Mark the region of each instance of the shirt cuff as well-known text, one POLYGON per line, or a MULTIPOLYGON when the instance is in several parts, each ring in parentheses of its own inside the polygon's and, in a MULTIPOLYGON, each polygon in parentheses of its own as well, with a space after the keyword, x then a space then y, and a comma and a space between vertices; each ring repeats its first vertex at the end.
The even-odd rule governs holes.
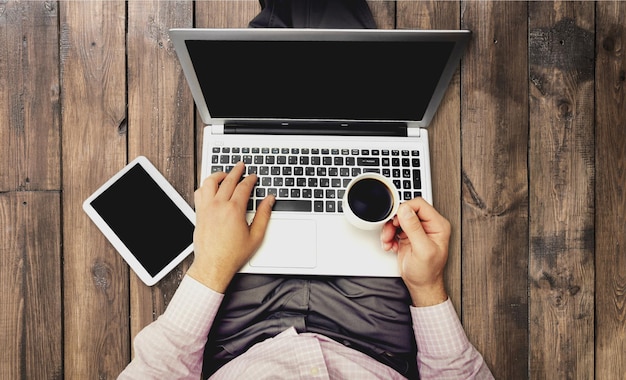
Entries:
POLYGON ((197 335, 207 335, 223 299, 224 295, 216 292, 189 276, 185 275, 162 317, 175 324, 181 329, 190 334, 197 335))
POLYGON ((456 353, 464 351, 470 344, 465 333, 450 299, 438 305, 426 307, 410 307, 418 351, 431 357, 439 357, 450 356, 451 353, 456 353))

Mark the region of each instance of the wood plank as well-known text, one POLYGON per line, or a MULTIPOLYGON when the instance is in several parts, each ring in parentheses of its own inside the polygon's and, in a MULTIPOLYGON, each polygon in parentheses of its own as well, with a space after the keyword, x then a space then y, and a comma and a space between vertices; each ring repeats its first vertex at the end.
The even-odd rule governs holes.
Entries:
POLYGON ((0 379, 63 379, 62 344, 62 322, 61 256, 60 211, 60 192, 9 192, 0 194, 0 247, 0 328, 3 346, 0 358, 0 379))
POLYGON ((594 4, 590 2, 556 2, 529 2, 530 126, 529 178, 531 184, 529 202, 530 217, 530 297, 532 302, 530 310, 530 366, 532 378, 593 378, 594 368, 593 354, 594 316, 594 163, 594 126, 593 122, 594 78, 594 4))
POLYGON ((626 151, 623 146, 626 140, 626 57, 623 50, 626 45, 626 3, 619 1, 597 2, 596 7, 596 92, 596 234, 595 247, 596 281, 596 360, 595 375, 597 379, 626 379, 626 225, 625 221, 626 209, 626 151))
POLYGON ((60 4, 62 99, 63 194, 64 300, 64 363, 65 377, 86 379, 115 378, 127 363, 130 350, 128 296, 128 268, 121 258, 82 210, 81 204, 92 192, 126 164, 126 137, 125 2, 112 0, 104 2, 64 2, 60 4))
MULTIPOLYGON (((190 1, 165 2, 155 1, 128 2, 127 60, 128 64, 128 144, 129 160, 141 154, 146 156, 165 176, 188 203, 193 204, 193 193, 195 186, 195 143, 193 99, 168 34, 168 29, 176 27, 192 27, 193 6, 190 1)), ((155 286, 147 287, 131 270, 131 335, 132 339, 144 327, 162 314, 178 286, 192 258, 189 257, 155 286)))
POLYGON ((396 13, 397 1, 381 0, 366 0, 369 7, 375 22, 378 29, 392 29, 396 28, 396 13))
MULTIPOLYGON (((433 180, 433 199, 434 205, 440 213, 450 221, 452 228, 452 233, 450 241, 448 261, 445 274, 447 291, 459 314, 461 313, 461 252, 460 248, 461 224, 461 207, 460 203, 461 175, 460 169, 461 159, 460 145, 461 141, 460 116, 460 68, 453 78, 431 125, 428 127, 431 153, 431 168, 433 180)), ((398 29, 457 29, 460 24, 460 10, 459 3, 455 1, 419 1, 398 1, 398 16, 397 25, 398 29)))
POLYGON ((4 147, 0 151, 0 191, 23 190, 60 190, 60 125, 58 60, 58 23, 56 2, 22 2, 0 2, 0 139, 4 147))
POLYGON ((253 19, 261 10, 260 3, 256 0, 218 0, 214 1, 201 1, 195 3, 195 26, 199 28, 247 28, 249 21, 253 19))
POLYGON ((522 2, 479 2, 469 1, 462 4, 462 26, 474 32, 465 57, 461 82, 463 96, 461 100, 462 208, 462 320, 469 338, 483 355, 496 379, 516 379, 528 372, 528 310, 527 287, 528 255, 528 193, 527 170, 528 131, 527 4, 522 2))

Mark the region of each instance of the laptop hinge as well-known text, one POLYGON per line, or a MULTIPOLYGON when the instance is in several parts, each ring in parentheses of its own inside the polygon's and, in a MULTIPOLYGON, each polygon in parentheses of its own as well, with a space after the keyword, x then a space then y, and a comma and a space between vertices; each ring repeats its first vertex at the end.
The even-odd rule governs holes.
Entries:
POLYGON ((414 127, 412 128, 407 128, 407 136, 410 137, 417 137, 417 138, 421 137, 422 128, 414 127))
POLYGON ((224 124, 212 124, 211 127, 211 134, 216 135, 223 135, 224 133, 224 124))
POLYGON ((377 123, 359 122, 264 122, 266 121, 244 122, 241 121, 237 122, 227 122, 224 126, 224 134, 255 134, 278 135, 327 135, 350 136, 407 136, 408 130, 406 123, 394 122, 377 123))

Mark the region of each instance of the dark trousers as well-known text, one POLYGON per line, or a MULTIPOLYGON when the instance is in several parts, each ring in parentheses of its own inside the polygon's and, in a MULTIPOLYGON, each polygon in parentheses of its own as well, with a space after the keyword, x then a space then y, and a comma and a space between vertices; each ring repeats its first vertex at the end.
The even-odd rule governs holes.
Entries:
POLYGON ((263 10, 249 22, 249 27, 264 28, 330 28, 343 29, 347 28, 358 29, 363 28, 372 29, 376 28, 376 24, 366 0, 259 0, 263 10))
POLYGON ((205 349, 203 376, 208 377, 222 366, 257 343, 278 334, 293 325, 299 333, 308 332, 323 334, 347 346, 358 350, 391 367, 408 378, 418 378, 416 363, 416 348, 409 309, 410 299, 407 289, 400 278, 316 277, 295 277, 291 276, 238 274, 230 285, 212 328, 205 349))

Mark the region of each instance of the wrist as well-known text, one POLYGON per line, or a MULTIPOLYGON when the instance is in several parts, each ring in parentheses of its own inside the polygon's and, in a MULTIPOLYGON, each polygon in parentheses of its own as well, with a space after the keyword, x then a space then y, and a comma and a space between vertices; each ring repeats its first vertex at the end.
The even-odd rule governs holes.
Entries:
POLYGON ((443 279, 437 283, 425 285, 416 285, 407 287, 410 294, 413 306, 418 307, 424 307, 438 305, 448 300, 448 296, 443 283, 443 279))
POLYGON ((216 292, 224 294, 234 275, 230 275, 224 271, 209 271, 203 270, 198 266, 192 263, 187 272, 189 276, 216 292))

